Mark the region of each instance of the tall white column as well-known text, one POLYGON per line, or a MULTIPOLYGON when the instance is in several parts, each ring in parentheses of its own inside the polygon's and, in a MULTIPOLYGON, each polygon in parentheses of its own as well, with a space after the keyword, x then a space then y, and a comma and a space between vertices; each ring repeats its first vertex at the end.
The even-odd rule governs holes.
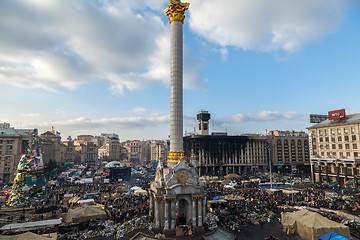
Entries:
POLYGON ((161 216, 160 201, 162 200, 158 199, 154 199, 156 200, 155 205, 156 221, 155 226, 157 227, 155 228, 160 228, 161 226, 161 216))
POLYGON ((171 199, 171 229, 175 229, 176 215, 176 199, 171 199))
POLYGON ((169 216, 170 205, 170 201, 171 200, 167 199, 165 201, 165 211, 164 215, 165 219, 165 224, 164 228, 167 229, 171 228, 168 226, 171 226, 171 220, 169 216))
POLYGON ((170 97, 171 101, 170 106, 170 151, 177 152, 183 150, 183 23, 179 21, 172 21, 171 24, 171 37, 170 60, 170 78, 171 82, 170 89, 170 97))
POLYGON ((201 205, 202 201, 200 198, 197 202, 198 204, 198 227, 201 227, 202 225, 202 203, 201 205))
POLYGON ((192 226, 195 227, 196 225, 196 213, 197 215, 196 210, 196 199, 193 198, 192 201, 192 226))
POLYGON ((206 210, 205 197, 202 199, 202 211, 203 221, 204 221, 206 214, 206 210))

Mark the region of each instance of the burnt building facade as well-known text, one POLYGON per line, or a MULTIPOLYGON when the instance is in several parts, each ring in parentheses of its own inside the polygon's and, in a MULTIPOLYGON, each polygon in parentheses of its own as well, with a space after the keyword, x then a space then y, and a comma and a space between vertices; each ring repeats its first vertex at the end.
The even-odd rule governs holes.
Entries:
POLYGON ((227 134, 213 134, 211 135, 193 135, 184 137, 184 145, 185 157, 189 160, 192 154, 197 160, 197 165, 200 175, 207 175, 222 176, 230 173, 245 174, 249 175, 254 174, 257 172, 263 172, 269 168, 269 146, 266 136, 257 135, 241 136, 227 136, 227 134))

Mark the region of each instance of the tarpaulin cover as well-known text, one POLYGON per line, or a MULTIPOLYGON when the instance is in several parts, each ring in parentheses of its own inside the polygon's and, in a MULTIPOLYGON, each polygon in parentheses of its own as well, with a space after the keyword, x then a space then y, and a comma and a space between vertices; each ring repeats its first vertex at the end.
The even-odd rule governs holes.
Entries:
POLYGON ((330 220, 322 216, 317 213, 309 211, 306 209, 302 209, 302 210, 295 212, 282 213, 281 217, 282 221, 283 229, 287 234, 297 234, 306 240, 317 240, 321 236, 332 231, 334 231, 346 237, 350 237, 350 233, 348 227, 344 225, 330 220))
POLYGON ((333 232, 330 232, 318 238, 320 240, 350 240, 350 239, 344 236, 342 236, 342 235, 332 231, 333 232))

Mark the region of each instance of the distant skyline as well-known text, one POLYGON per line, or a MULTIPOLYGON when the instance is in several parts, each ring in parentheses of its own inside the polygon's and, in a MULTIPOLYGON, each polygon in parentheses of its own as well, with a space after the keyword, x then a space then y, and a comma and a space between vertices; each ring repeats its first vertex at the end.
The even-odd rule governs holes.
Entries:
MULTIPOLYGON (((99 135, 103 133, 117 133, 122 141, 129 139, 169 139, 169 108, 170 104, 169 73, 170 24, 164 13, 168 0, 85 0, 73 1, 51 0, 13 0, 0 2, 0 99, 1 103, 0 122, 9 122, 14 128, 38 128, 41 133, 52 127, 61 133, 62 139, 83 134, 99 135)), ((190 7, 186 15, 184 27, 184 132, 198 131, 196 115, 201 109, 211 112, 210 131, 226 131, 232 135, 247 133, 263 133, 267 130, 289 130, 304 131, 310 126, 308 113, 325 114, 331 110, 345 108, 347 114, 360 112, 360 70, 360 2, 355 0, 307 0, 299 1, 277 0, 218 0, 190 1, 190 7)))

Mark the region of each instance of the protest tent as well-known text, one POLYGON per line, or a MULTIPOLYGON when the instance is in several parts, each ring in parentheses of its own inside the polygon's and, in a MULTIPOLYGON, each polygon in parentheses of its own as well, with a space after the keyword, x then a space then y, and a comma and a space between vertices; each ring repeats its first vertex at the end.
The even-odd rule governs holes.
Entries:
POLYGON ((216 196, 212 199, 215 200, 223 200, 224 198, 220 196, 216 196))
POLYGON ((57 238, 57 234, 55 233, 40 235, 30 232, 26 232, 18 235, 5 236, 7 235, 0 235, 0 240, 56 240, 57 238))
POLYGON ((69 209, 68 213, 64 214, 63 217, 64 221, 68 223, 80 223, 85 222, 92 219, 102 219, 107 218, 107 215, 105 211, 102 207, 95 205, 87 205, 73 209, 69 209))
POLYGON ((342 235, 332 231, 333 232, 330 232, 318 238, 320 240, 350 240, 350 239, 344 236, 342 236, 342 235))
POLYGON ((229 174, 223 177, 226 179, 239 178, 241 178, 241 176, 235 173, 230 173, 232 174, 229 174))
POLYGON ((141 189, 140 187, 136 186, 133 187, 129 189, 132 191, 133 191, 141 189))
POLYGON ((149 193, 145 190, 142 189, 138 189, 134 191, 134 194, 138 196, 142 195, 146 195, 149 193))
POLYGON ((295 212, 282 213, 281 218, 282 223, 284 232, 288 234, 297 234, 306 240, 317 240, 321 236, 331 231, 334 231, 343 235, 350 238, 350 233, 348 227, 344 225, 330 220, 318 214, 319 213, 312 212, 306 209, 302 209, 302 210, 295 212))

